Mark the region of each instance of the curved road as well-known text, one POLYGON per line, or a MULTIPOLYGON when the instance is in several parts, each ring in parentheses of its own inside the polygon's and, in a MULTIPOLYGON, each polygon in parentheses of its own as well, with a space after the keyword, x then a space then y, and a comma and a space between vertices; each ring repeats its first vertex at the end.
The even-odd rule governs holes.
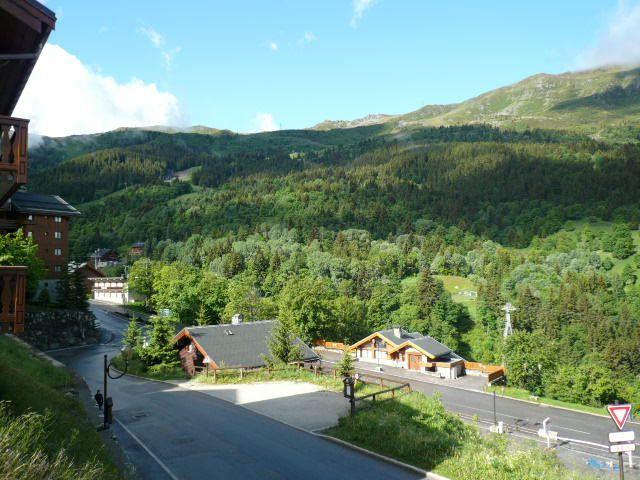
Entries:
MULTIPOLYGON (((214 397, 162 383, 126 376, 109 382, 109 394, 114 400, 114 431, 141 479, 244 479, 369 479, 373 478, 396 479, 418 479, 420 475, 307 433, 214 397)), ((103 328, 112 334, 108 344, 50 352, 53 356, 82 375, 91 389, 102 388, 102 360, 105 353, 110 357, 118 352, 126 325, 125 321, 94 307, 94 311, 103 328)))

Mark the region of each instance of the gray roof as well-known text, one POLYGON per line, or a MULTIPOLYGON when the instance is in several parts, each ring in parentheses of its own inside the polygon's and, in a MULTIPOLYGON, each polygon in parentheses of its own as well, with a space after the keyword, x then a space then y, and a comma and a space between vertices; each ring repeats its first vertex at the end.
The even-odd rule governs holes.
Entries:
POLYGON ((387 330, 382 330, 378 332, 380 334, 397 345, 405 342, 405 341, 418 338, 423 337, 423 335, 417 332, 407 332, 400 328, 400 337, 394 334, 394 329, 385 329, 387 330))
POLYGON ((11 203, 13 210, 19 213, 52 214, 56 214, 62 216, 73 216, 80 215, 80 212, 60 197, 56 195, 39 194, 31 192, 17 191, 11 198, 11 203))
POLYGON ((452 350, 443 344, 439 342, 433 338, 429 336, 422 336, 424 337, 412 340, 412 343, 417 346, 436 357, 443 356, 452 352, 452 350))
POLYGON ((424 335, 418 332, 407 332, 400 328, 400 336, 396 336, 394 329, 388 329, 377 332, 397 345, 399 345, 409 340, 415 345, 430 353, 436 357, 444 357, 454 359, 460 359, 460 357, 448 347, 428 335, 424 335))
MULTIPOLYGON (((265 365, 264 357, 270 357, 268 341, 277 322, 273 320, 233 324, 226 324, 197 327, 189 327, 185 328, 193 339, 202 347, 210 358, 220 367, 257 367, 265 365)), ((318 360, 317 354, 297 337, 294 342, 300 347, 303 360, 318 360)))

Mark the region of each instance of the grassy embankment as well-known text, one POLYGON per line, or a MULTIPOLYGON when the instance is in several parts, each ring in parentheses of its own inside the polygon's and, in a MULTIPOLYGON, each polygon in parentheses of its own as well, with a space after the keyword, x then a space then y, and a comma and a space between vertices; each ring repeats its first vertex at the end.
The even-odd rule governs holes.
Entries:
POLYGON ((416 392, 385 402, 372 404, 370 408, 361 410, 353 417, 344 417, 340 419, 339 425, 328 430, 327 434, 427 470, 433 471, 455 480, 491 479, 496 480, 535 480, 543 478, 558 480, 573 480, 590 478, 582 473, 572 472, 562 465, 553 452, 545 451, 536 445, 511 442, 503 437, 482 435, 476 426, 464 424, 458 417, 447 412, 438 399, 416 392))
POLYGON ((65 370, 36 357, 25 347, 8 337, 0 336, 0 430, 0 480, 72 479, 76 480, 113 479, 122 478, 93 424, 89 421, 83 404, 69 392, 77 388, 74 378, 65 370))

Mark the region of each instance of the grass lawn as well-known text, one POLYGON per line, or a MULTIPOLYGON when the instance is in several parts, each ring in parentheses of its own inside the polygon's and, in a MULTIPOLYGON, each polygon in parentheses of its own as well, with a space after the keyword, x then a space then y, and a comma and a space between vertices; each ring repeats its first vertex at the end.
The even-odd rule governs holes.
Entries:
MULTIPOLYGON (((34 356, 28 349, 7 336, 0 336, 0 398, 4 403, 6 409, 3 415, 0 429, 11 429, 12 419, 18 419, 15 423, 24 426, 23 433, 38 442, 32 447, 43 451, 51 467, 56 463, 54 459, 64 449, 66 456, 78 466, 95 463, 101 473, 93 478, 108 479, 117 479, 122 478, 96 430, 96 424, 90 423, 82 402, 66 392, 76 388, 75 380, 70 373, 34 356), (48 420, 32 414, 48 415, 48 420)), ((70 474, 66 477, 44 475, 40 477, 34 474, 33 478, 86 478, 82 473, 70 474)), ((4 463, 1 456, 0 463, 4 463)))
MULTIPOLYGON (((215 379, 211 373, 207 376, 203 375, 199 375, 195 378, 199 383, 214 384, 240 384, 276 381, 284 381, 305 382, 315 384, 329 391, 338 392, 342 393, 343 387, 342 377, 338 376, 320 374, 316 376, 312 370, 308 369, 302 369, 294 366, 290 366, 282 369, 268 370, 263 368, 244 372, 241 379, 239 370, 226 370, 218 372, 215 379)), ((377 385, 358 382, 356 386, 356 392, 357 396, 365 395, 386 389, 390 387, 381 387, 377 385)), ((392 394, 384 394, 378 399, 388 398, 392 394)))
POLYGON ((317 377, 312 370, 297 368, 299 367, 290 366, 283 369, 277 369, 270 371, 266 369, 257 369, 244 372, 241 379, 239 370, 225 370, 217 372, 215 380, 212 373, 207 376, 201 374, 194 378, 201 383, 214 384, 232 384, 251 383, 275 381, 290 381, 314 383, 330 391, 342 391, 343 386, 341 378, 335 378, 331 375, 325 375, 319 374, 317 377))
POLYGON ((337 426, 330 429, 325 433, 427 470, 431 470, 455 480, 491 479, 496 480, 535 480, 539 479, 574 480, 592 478, 581 473, 571 472, 560 463, 554 452, 548 452, 534 444, 512 443, 506 437, 483 436, 475 426, 466 425, 456 416, 447 412, 437 397, 428 397, 416 391, 385 402, 372 404, 370 408, 359 410, 354 417, 343 417, 337 426))
MULTIPOLYGON (((342 379, 338 376, 320 374, 316 376, 312 370, 289 366, 289 367, 270 370, 263 368, 244 371, 241 378, 239 369, 233 369, 218 371, 215 377, 211 371, 208 375, 200 374, 193 378, 196 382, 206 384, 242 384, 264 382, 288 381, 313 383, 329 391, 342 392, 343 386, 342 379)), ((128 373, 152 379, 164 381, 171 380, 183 380, 189 378, 179 366, 167 368, 146 367, 138 358, 129 362, 128 373)), ((386 387, 358 382, 356 389, 357 395, 364 395, 386 389, 386 387)), ((118 356, 112 360, 114 365, 121 371, 124 365, 122 359, 118 356)), ((380 399, 385 398, 384 394, 380 399)))
MULTIPOLYGON (((537 403, 553 406, 562 407, 589 413, 593 413, 608 416, 606 409, 603 407, 594 407, 568 402, 553 399, 545 397, 538 397, 537 403)), ((513 398, 535 401, 531 398, 532 394, 526 390, 512 387, 504 387, 504 394, 502 386, 494 386, 487 389, 490 392, 495 391, 497 394, 513 398)))
MULTIPOLYGON (((138 358, 134 358, 128 362, 127 369, 127 373, 160 381, 185 379, 188 378, 186 374, 179 364, 170 366, 166 365, 161 365, 148 367, 138 358)), ((121 371, 124 371, 124 362, 120 355, 116 355, 111 361, 114 367, 121 371)))

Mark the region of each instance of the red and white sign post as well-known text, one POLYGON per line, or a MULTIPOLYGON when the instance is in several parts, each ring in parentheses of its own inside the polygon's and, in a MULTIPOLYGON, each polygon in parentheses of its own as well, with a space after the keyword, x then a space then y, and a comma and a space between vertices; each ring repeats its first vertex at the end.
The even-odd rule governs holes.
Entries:
POLYGON ((635 444, 633 443, 635 439, 635 435, 634 431, 622 431, 625 425, 630 416, 632 404, 623 404, 621 405, 608 405, 607 408, 611 417, 616 425, 619 431, 615 432, 609 434, 610 448, 610 453, 618 453, 619 461, 620 479, 624 480, 624 469, 623 452, 629 452, 629 456, 635 449, 635 444))

